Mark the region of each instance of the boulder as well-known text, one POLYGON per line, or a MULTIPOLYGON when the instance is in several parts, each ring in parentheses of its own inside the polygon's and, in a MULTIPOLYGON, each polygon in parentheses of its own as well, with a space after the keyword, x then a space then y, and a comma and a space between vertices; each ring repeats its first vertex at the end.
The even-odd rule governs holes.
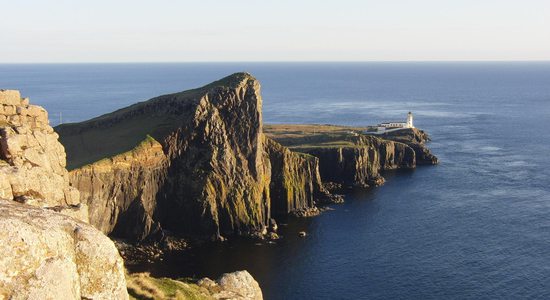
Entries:
POLYGON ((123 262, 112 241, 92 226, 78 220, 51 210, 43 209, 6 200, 0 200, 0 267, 0 299, 128 299, 123 262))
POLYGON ((245 271, 237 271, 235 272, 223 274, 218 280, 214 281, 208 278, 201 279, 198 283, 198 285, 210 291, 212 297, 216 299, 233 299, 238 300, 242 299, 253 300, 259 300, 263 299, 263 295, 259 285, 249 272, 245 271))
POLYGON ((6 90, 0 89, 0 104, 11 105, 20 105, 21 103, 21 99, 20 92, 16 90, 6 90))

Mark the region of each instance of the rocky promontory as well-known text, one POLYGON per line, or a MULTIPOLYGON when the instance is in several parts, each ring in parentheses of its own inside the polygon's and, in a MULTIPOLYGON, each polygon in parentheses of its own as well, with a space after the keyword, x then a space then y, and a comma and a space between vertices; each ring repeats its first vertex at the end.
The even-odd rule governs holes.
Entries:
POLYGON ((385 182, 381 172, 388 170, 414 168, 419 164, 437 164, 438 160, 424 144, 430 139, 424 132, 415 128, 410 128, 399 130, 387 135, 377 136, 369 135, 366 127, 353 127, 309 124, 303 125, 289 124, 265 125, 266 135, 292 150, 298 152, 307 153, 319 159, 319 167, 321 180, 330 186, 345 187, 362 187, 377 186, 385 182))
POLYGON ((363 130, 335 126, 297 125, 268 125, 265 134, 262 119, 262 102, 259 82, 248 73, 237 73, 205 86, 188 91, 160 96, 84 122, 57 126, 56 130, 67 150, 70 181, 80 192, 80 201, 89 207, 90 222, 105 233, 135 242, 164 240, 166 233, 184 236, 221 240, 234 235, 262 237, 267 234, 278 216, 289 214, 308 216, 318 213, 318 204, 341 202, 343 197, 331 194, 324 186, 376 186, 384 182, 381 171, 402 168, 413 168, 420 163, 438 163, 436 159, 423 144, 427 138, 414 128, 411 136, 381 137, 370 136, 363 130))
POLYGON ((328 194, 320 182, 317 159, 308 155, 292 152, 265 137, 263 133, 262 104, 259 82, 248 73, 237 73, 201 88, 158 97, 82 123, 60 125, 56 130, 67 150, 71 183, 81 191, 81 202, 90 205, 90 222, 106 233, 136 241, 161 238, 165 232, 188 236, 216 239, 234 235, 259 236, 266 234, 276 214, 301 213, 314 208, 317 201, 326 201, 328 194))

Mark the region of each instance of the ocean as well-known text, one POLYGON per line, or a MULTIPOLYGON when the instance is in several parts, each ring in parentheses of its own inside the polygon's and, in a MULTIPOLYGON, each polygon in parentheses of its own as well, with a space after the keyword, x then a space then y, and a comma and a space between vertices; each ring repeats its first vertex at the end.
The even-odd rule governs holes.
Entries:
POLYGON ((177 277, 216 277, 225 272, 247 269, 259 281, 266 299, 550 299, 550 62, 375 62, 369 63, 214 63, 148 64, 20 64, 0 65, 0 88, 18 89, 35 104, 42 105, 49 111, 51 123, 82 121, 155 96, 197 87, 238 71, 249 71, 261 81, 264 104, 264 123, 326 123, 358 126, 405 119, 408 110, 414 113, 416 126, 428 132, 433 140, 428 146, 440 160, 440 165, 385 173, 387 183, 379 188, 349 193, 344 204, 336 205, 316 218, 282 220, 280 226, 283 239, 271 244, 236 239, 222 244, 207 244, 152 265, 135 266, 133 270, 150 270, 153 275, 177 277), (299 238, 296 233, 303 230, 308 233, 307 238, 299 238))

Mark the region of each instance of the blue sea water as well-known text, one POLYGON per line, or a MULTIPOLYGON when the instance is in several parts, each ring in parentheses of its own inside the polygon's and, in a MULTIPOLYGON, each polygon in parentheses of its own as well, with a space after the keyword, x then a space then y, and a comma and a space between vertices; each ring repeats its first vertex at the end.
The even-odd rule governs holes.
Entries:
POLYGON ((386 120, 404 119, 407 111, 414 112, 416 126, 430 133, 433 141, 428 145, 440 159, 440 165, 408 171, 388 172, 385 186, 366 191, 356 191, 346 196, 346 202, 314 218, 281 220, 281 231, 284 238, 273 244, 237 240, 219 245, 206 245, 156 264, 139 266, 161 276, 219 276, 222 272, 248 269, 260 283, 266 299, 550 299, 550 63, 389 63, 278 63, 172 64, 118 64, 0 65, 0 88, 18 89, 33 102, 48 109, 52 123, 57 125, 61 112, 63 122, 81 121, 158 95, 197 87, 237 71, 249 71, 261 81, 264 104, 264 121, 268 123, 328 123, 350 125, 367 125, 386 120), (298 238, 296 233, 302 230, 309 232, 306 238, 298 238))

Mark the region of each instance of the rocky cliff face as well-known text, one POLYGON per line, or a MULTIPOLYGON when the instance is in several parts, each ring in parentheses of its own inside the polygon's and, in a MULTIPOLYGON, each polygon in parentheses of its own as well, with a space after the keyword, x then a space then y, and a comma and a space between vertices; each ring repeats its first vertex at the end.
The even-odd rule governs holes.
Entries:
POLYGON ((69 185, 69 176, 65 167, 66 163, 64 147, 58 142, 58 136, 49 125, 47 112, 41 107, 29 104, 28 98, 23 99, 18 91, 8 90, 0 90, 0 197, 36 206, 53 208, 86 221, 87 217, 87 210, 85 206, 80 207, 79 192, 69 185))
POLYGON ((89 215, 90 223, 105 233, 113 233, 117 236, 122 236, 136 241, 145 239, 148 235, 158 233, 160 229, 158 222, 154 221, 153 216, 156 206, 156 197, 160 187, 166 178, 168 160, 163 152, 162 145, 152 138, 147 136, 134 150, 84 166, 71 172, 71 183, 80 190, 81 201, 89 205, 89 215))
POLYGON ((75 169, 70 174, 71 181, 81 192, 81 200, 90 206, 91 223, 107 233, 139 241, 160 232, 161 228, 176 233, 217 239, 230 235, 254 235, 265 232, 274 211, 284 213, 303 210, 314 206, 315 198, 326 194, 320 183, 316 158, 294 153, 281 146, 266 140, 262 132, 262 105, 259 82, 249 74, 238 73, 199 89, 158 97, 80 124, 68 124, 56 128, 68 152, 70 165, 76 167, 89 163, 95 158, 109 157, 75 169), (147 135, 151 135, 154 146, 130 150, 147 135))
POLYGON ((427 133, 421 130, 414 128, 408 129, 385 133, 381 137, 385 139, 399 142, 407 144, 410 147, 415 151, 417 164, 422 165, 434 165, 438 163, 438 158, 434 155, 431 152, 425 145, 430 139, 427 133))
POLYGON ((375 137, 367 136, 359 136, 354 138, 354 145, 350 146, 305 148, 300 150, 319 158, 321 176, 324 181, 338 183, 347 186, 353 186, 364 187, 380 185, 384 182, 384 178, 380 175, 381 171, 402 168, 414 168, 416 164, 415 153, 413 149, 402 143, 384 140, 375 137))
POLYGON ((300 215, 315 207, 318 202, 333 202, 334 198, 325 190, 321 181, 319 170, 319 159, 313 156, 304 153, 294 152, 270 139, 266 137, 265 147, 268 154, 271 166, 271 175, 270 190, 273 215, 283 215, 292 213, 300 215))
POLYGON ((111 240, 90 225, 50 210, 38 208, 8 200, 0 200, 0 281, 0 299, 128 299, 122 259, 111 240))

